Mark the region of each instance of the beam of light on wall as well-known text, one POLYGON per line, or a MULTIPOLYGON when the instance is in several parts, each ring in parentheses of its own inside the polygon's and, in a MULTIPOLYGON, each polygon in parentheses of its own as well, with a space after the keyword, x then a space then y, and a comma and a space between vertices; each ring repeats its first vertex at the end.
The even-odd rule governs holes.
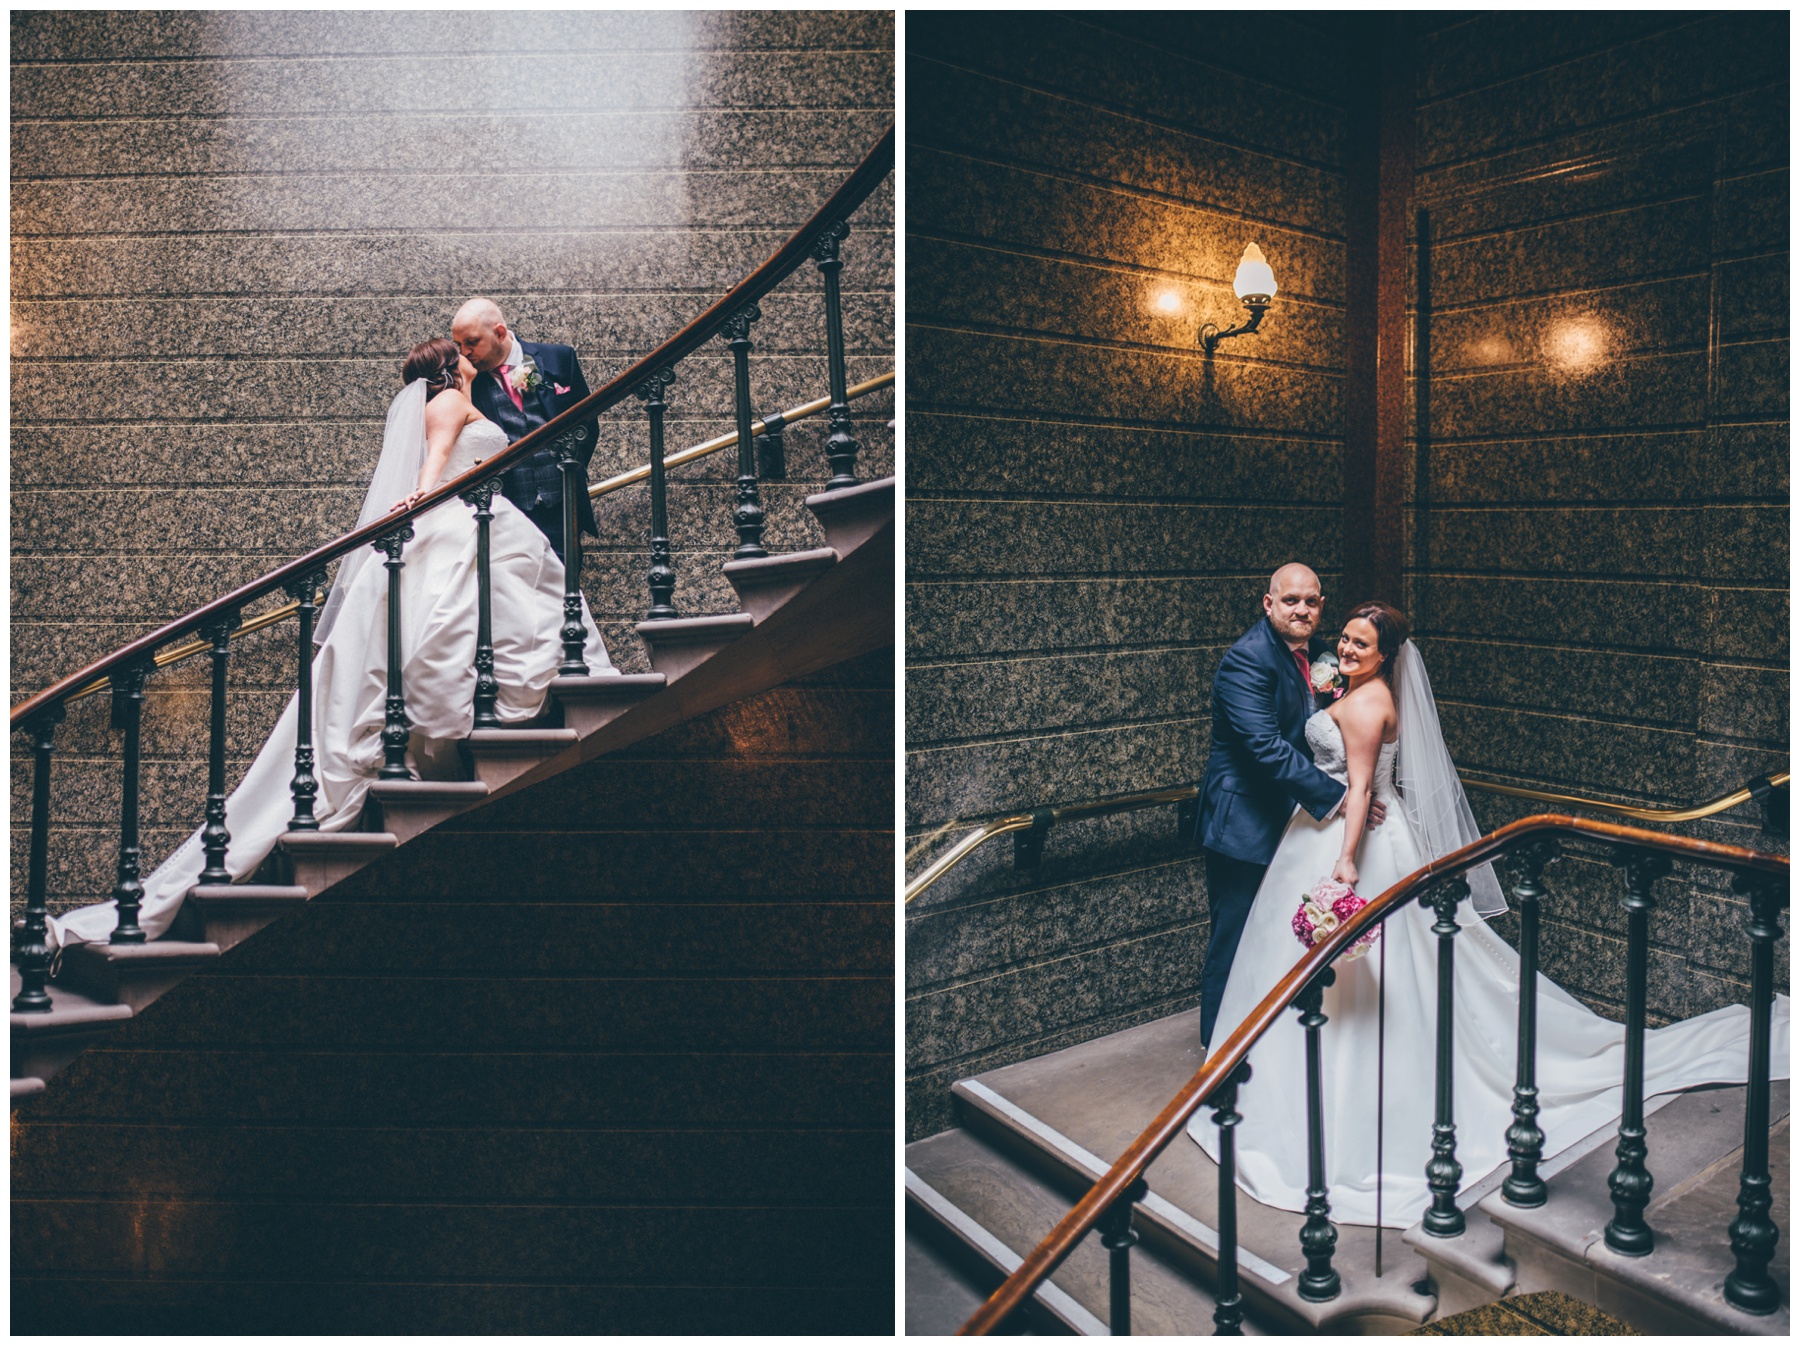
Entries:
POLYGON ((1184 298, 1178 289, 1168 288, 1160 291, 1153 297, 1152 306, 1155 311, 1167 315, 1175 315, 1181 313, 1185 306, 1184 298))
POLYGON ((1472 365, 1486 366, 1503 365, 1513 362, 1516 357, 1512 342, 1504 335, 1496 333, 1482 336, 1468 343, 1464 350, 1467 361, 1472 365))
POLYGON ((1590 317, 1581 317, 1556 322, 1548 331, 1545 344, 1546 353, 1551 362, 1565 371, 1579 373, 1591 371, 1605 361, 1611 346, 1611 333, 1606 325, 1590 317))

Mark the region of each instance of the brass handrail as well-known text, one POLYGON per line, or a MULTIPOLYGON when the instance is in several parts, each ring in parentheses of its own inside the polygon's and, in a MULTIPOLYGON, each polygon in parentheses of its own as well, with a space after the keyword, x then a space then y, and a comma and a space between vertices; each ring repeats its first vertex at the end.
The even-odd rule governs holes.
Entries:
MULTIPOLYGON (((234 639, 263 630, 296 614, 300 604, 295 600, 245 620, 230 636, 234 639)), ((698 444, 665 458, 665 468, 672 468, 737 444, 736 430, 727 434, 698 444)), ((210 650, 211 642, 205 639, 195 640, 159 651, 153 656, 154 666, 160 669, 210 650)), ((590 498, 595 499, 629 485, 648 479, 651 468, 647 464, 589 487, 590 498)), ((828 409, 831 399, 825 395, 779 414, 784 425, 814 416, 828 409)), ((846 389, 846 399, 855 399, 894 384, 894 370, 846 389)), ((101 676, 68 696, 64 704, 88 697, 106 689, 110 681, 101 676)), ((759 420, 753 423, 753 433, 763 433, 766 422, 759 420)))
MULTIPOLYGON (((989 839, 1012 832, 1028 830, 1043 813, 1049 814, 1049 825, 1071 818, 1105 815, 1197 799, 1200 787, 1191 785, 1087 801, 1031 813, 1013 815, 985 823, 966 835, 911 881, 905 887, 905 904, 912 901, 989 839)), ((1765 781, 1769 790, 1788 786, 1790 772, 1782 770, 1701 804, 1676 809, 1652 809, 1492 782, 1476 777, 1461 777, 1466 787, 1509 796, 1598 811, 1642 821, 1677 823, 1709 817, 1757 798, 1755 787, 1765 781)))
POLYGON ((984 1335, 993 1330, 1049 1277, 1106 1211, 1117 1202, 1186 1126, 1193 1113, 1226 1081, 1284 1009, 1336 955, 1390 913, 1415 900, 1423 889, 1494 859, 1534 834, 1567 833, 1738 869, 1787 876, 1788 858, 1683 836, 1564 815, 1547 814, 1520 819, 1415 871, 1369 902, 1303 954, 1272 991, 1267 994, 1119 1158, 959 1330, 959 1335, 984 1335))
POLYGON ((861 162, 805 224, 772 255, 697 318, 577 403, 467 472, 428 491, 414 503, 356 529, 120 647, 11 708, 10 721, 14 728, 57 706, 92 682, 149 662, 160 647, 201 632, 265 596, 305 580, 348 553, 375 541, 488 479, 499 476, 541 448, 583 440, 597 417, 629 398, 651 376, 673 366, 702 345, 801 266, 826 232, 843 224, 893 170, 896 131, 890 126, 861 162))

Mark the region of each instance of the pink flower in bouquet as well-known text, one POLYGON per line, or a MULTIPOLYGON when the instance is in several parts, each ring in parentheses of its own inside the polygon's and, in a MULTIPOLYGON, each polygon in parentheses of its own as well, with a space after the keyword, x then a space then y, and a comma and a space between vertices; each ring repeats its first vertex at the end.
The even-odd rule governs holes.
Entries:
MULTIPOLYGON (((1312 889, 1302 894, 1301 903, 1292 920, 1292 929, 1303 946, 1310 948, 1364 907, 1367 903, 1348 886, 1326 878, 1316 883, 1312 889)), ((1356 940, 1344 956, 1347 961, 1362 957, 1379 937, 1380 927, 1374 927, 1356 940)))

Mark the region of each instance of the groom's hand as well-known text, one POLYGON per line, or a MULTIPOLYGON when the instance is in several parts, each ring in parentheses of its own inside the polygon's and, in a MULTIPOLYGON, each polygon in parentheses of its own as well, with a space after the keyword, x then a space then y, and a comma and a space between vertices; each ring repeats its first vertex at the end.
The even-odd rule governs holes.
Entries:
POLYGON ((1373 828, 1385 821, 1386 811, 1384 806, 1379 800, 1371 798, 1369 805, 1366 827, 1373 828))

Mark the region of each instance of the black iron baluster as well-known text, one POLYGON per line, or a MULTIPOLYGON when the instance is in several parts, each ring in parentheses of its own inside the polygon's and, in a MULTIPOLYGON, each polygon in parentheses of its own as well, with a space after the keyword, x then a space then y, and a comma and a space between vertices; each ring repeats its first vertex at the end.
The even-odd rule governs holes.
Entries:
POLYGON ((1309 1174, 1305 1222, 1299 1240, 1308 1266, 1299 1278, 1298 1291, 1302 1298, 1315 1303, 1332 1299, 1340 1293, 1340 1278, 1331 1265, 1338 1234, 1329 1217, 1330 1210, 1325 1175, 1321 1045, 1319 1031, 1328 1019, 1322 1012, 1323 991, 1335 982, 1335 970, 1328 967, 1320 971, 1294 1001, 1305 1033, 1307 1109, 1307 1133, 1309 1174))
POLYGON ((1628 922, 1625 1054, 1622 1111, 1616 1155, 1618 1162, 1608 1180, 1616 1215, 1605 1225, 1605 1245, 1624 1256, 1643 1256, 1653 1251, 1654 1235, 1642 1216, 1655 1183, 1647 1168, 1647 1135, 1643 1107, 1644 1040, 1647 1008, 1648 916, 1653 904, 1652 884, 1672 870, 1671 861, 1658 853, 1627 848, 1618 850, 1616 862, 1624 866, 1627 888, 1623 902, 1628 922))
POLYGON ((750 327, 762 317, 758 306, 751 303, 727 320, 719 334, 732 349, 734 362, 738 457, 738 499, 734 514, 734 525, 741 539, 733 558, 746 559, 768 556, 761 542, 765 519, 758 492, 749 378, 750 327))
POLYGON ((664 368, 655 372, 636 387, 635 395, 645 402, 649 419, 650 455, 651 559, 648 579, 651 603, 645 620, 664 620, 677 618, 680 614, 671 601, 677 577, 672 558, 667 519, 663 416, 666 404, 664 392, 675 380, 674 369, 664 368))
POLYGON ((489 479, 462 493, 460 498, 473 507, 477 530, 477 569, 478 626, 475 659, 475 687, 473 701, 473 727, 478 729, 502 727, 497 712, 499 689, 494 670, 494 652, 492 642, 491 544, 492 497, 500 490, 501 478, 489 479))
POLYGON ((1527 844, 1514 853, 1520 876, 1510 891, 1519 904, 1520 934, 1519 1006, 1516 1077, 1513 1108, 1514 1122, 1506 1133, 1512 1170, 1501 1187, 1503 1199, 1514 1207, 1535 1208, 1547 1202, 1547 1186, 1538 1174, 1545 1138, 1536 1121, 1540 1111, 1535 1077, 1536 1037, 1536 978, 1538 971, 1539 902, 1545 891, 1540 883, 1545 868, 1556 856, 1556 842, 1547 840, 1527 844))
POLYGON ((22 988, 11 1004, 14 1012, 48 1012, 53 1006, 46 989, 52 957, 47 938, 47 841, 50 805, 50 767, 55 727, 65 718, 65 706, 59 702, 34 715, 25 726, 33 742, 34 760, 33 797, 29 849, 27 898, 17 957, 22 988))
POLYGON ((405 712, 402 671, 401 582, 404 544, 415 536, 410 522, 377 539, 371 546, 386 557, 384 565, 388 572, 387 634, 388 638, 388 687, 385 708, 385 721, 382 736, 384 761, 377 778, 401 780, 410 778, 405 759, 411 726, 405 712))
POLYGON ((1455 937, 1458 933, 1457 908, 1470 891, 1467 881, 1458 876, 1426 891, 1420 904, 1434 908, 1437 916, 1431 931, 1438 936, 1438 988, 1436 1039, 1436 1109, 1433 1129, 1432 1154, 1425 1171, 1433 1202, 1422 1218, 1426 1232, 1436 1237, 1455 1237, 1465 1230, 1465 1218, 1455 1202, 1463 1170, 1456 1158, 1453 1085, 1454 1049, 1454 995, 1455 937))
POLYGON ((230 838, 226 817, 225 766, 227 677, 231 634, 240 624, 240 614, 234 609, 202 632, 212 643, 212 692, 209 752, 209 781, 202 840, 205 865, 198 878, 200 884, 228 884, 231 880, 225 861, 230 838))
POLYGON ((1140 1176, 1097 1221, 1103 1246, 1110 1251, 1110 1331, 1113 1336, 1130 1335, 1130 1249, 1138 1242, 1140 1237, 1132 1227, 1133 1205, 1147 1194, 1147 1182, 1140 1176))
POLYGON ((285 591, 298 602, 297 729, 294 775, 291 782, 291 791, 294 801, 294 814, 287 825, 288 832, 318 831, 318 824, 313 811, 318 789, 313 772, 312 719, 313 697, 312 675, 313 653, 313 630, 318 591, 325 578, 324 571, 318 571, 286 584, 285 591))
POLYGON ((849 232, 848 222, 840 221, 819 237, 814 246, 813 259, 824 280, 827 324, 829 386, 831 402, 828 412, 829 429, 827 451, 833 474, 825 488, 831 490, 856 484, 854 469, 859 446, 853 432, 851 414, 847 403, 845 361, 838 273, 841 268, 839 245, 849 232))
POLYGON ((786 416, 781 413, 769 413, 763 419, 764 432, 755 437, 759 481, 783 481, 787 479, 785 447, 786 416))
POLYGON ((1724 1296, 1731 1305, 1751 1314, 1767 1314, 1780 1307, 1784 1295, 1767 1270, 1781 1233, 1770 1217, 1772 1198, 1768 1159, 1770 1096, 1770 1047, 1774 944, 1780 933, 1778 914, 1785 897, 1786 881, 1772 876, 1744 872, 1734 880, 1734 889, 1749 899, 1747 930, 1752 943, 1751 1028, 1747 1083, 1744 1154, 1738 1199, 1739 1214, 1728 1229, 1737 1267, 1724 1280, 1724 1296))
POLYGON ((560 676, 588 676, 590 671, 584 657, 586 633, 581 618, 582 603, 580 585, 582 547, 580 535, 578 504, 585 487, 584 465, 576 448, 585 440, 589 431, 587 426, 578 426, 557 438, 554 448, 563 475, 564 541, 565 564, 564 587, 564 624, 561 631, 563 658, 558 670, 560 676))
POLYGON ((113 895, 117 908, 117 923, 109 941, 115 944, 141 944, 148 938, 137 922, 143 892, 140 876, 139 818, 141 719, 144 685, 151 666, 146 660, 110 674, 112 697, 112 727, 125 731, 121 817, 121 838, 116 882, 113 895))
POLYGON ((1215 1335, 1242 1335, 1243 1306, 1238 1281, 1237 1233, 1237 1210, 1235 1190, 1235 1129, 1242 1119, 1236 1108, 1238 1087, 1252 1076, 1250 1065, 1245 1060, 1230 1074, 1209 1100, 1215 1124, 1219 1127, 1218 1198, 1219 1245, 1216 1306, 1213 1316, 1215 1335))

